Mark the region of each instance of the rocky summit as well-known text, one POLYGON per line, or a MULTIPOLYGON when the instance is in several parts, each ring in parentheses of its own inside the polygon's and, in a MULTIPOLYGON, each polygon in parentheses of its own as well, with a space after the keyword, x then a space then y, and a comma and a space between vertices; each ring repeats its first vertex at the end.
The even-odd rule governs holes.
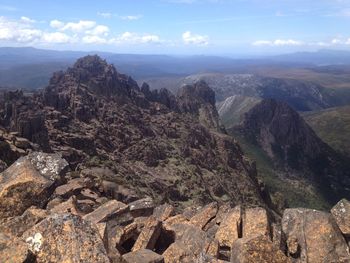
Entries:
POLYGON ((334 206, 330 213, 302 208, 291 208, 281 212, 275 209, 262 182, 258 180, 255 164, 245 157, 236 140, 221 127, 215 105, 215 94, 204 81, 182 86, 176 96, 165 89, 154 91, 146 83, 140 87, 131 77, 121 74, 111 65, 97 56, 88 56, 80 59, 68 71, 55 73, 46 88, 34 94, 19 92, 7 92, 0 96, 0 262, 111 262, 115 263, 220 262, 246 263, 251 262, 300 262, 304 263, 333 262, 349 262, 350 202, 344 199, 334 206))
POLYGON ((58 72, 53 75, 48 86, 41 92, 29 97, 20 92, 8 92, 0 102, 0 124, 3 128, 0 144, 9 153, 1 160, 8 165, 28 150, 32 149, 60 153, 69 163, 72 170, 71 177, 84 176, 117 184, 125 198, 150 196, 159 202, 170 202, 177 206, 181 206, 193 203, 200 205, 213 201, 230 201, 234 204, 245 203, 265 205, 255 176, 256 172, 233 138, 219 132, 218 115, 215 106, 215 94, 204 82, 184 86, 176 97, 166 90, 151 91, 146 83, 140 88, 131 77, 118 73, 116 69, 97 56, 87 56, 79 60, 65 72, 58 72), (18 146, 23 137, 29 142, 24 149, 18 146))

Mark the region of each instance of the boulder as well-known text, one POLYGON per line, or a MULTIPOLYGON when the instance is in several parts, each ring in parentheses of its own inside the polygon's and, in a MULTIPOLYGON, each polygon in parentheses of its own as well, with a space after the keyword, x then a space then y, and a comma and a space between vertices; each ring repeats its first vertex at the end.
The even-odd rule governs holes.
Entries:
POLYGON ((156 253, 150 250, 146 249, 142 249, 137 251, 128 253, 123 255, 122 258, 122 263, 164 263, 164 259, 163 256, 156 253))
POLYGON ((105 221, 110 218, 119 214, 121 214, 127 211, 129 207, 123 203, 120 202, 115 200, 111 200, 102 205, 92 212, 84 216, 83 219, 95 223, 99 223, 105 221))
POLYGON ((16 263, 29 262, 34 262, 35 258, 33 254, 28 249, 26 243, 15 237, 8 236, 0 232, 0 256, 1 262, 6 262, 10 263, 12 262, 16 263))
POLYGON ((10 218, 4 222, 0 225, 0 232, 14 236, 20 237, 23 233, 48 216, 48 212, 46 210, 35 208, 37 207, 30 207, 20 216, 10 218))
POLYGON ((148 216, 152 214, 155 207, 154 203, 152 199, 147 197, 148 198, 141 199, 130 203, 129 205, 131 214, 135 217, 144 216, 148 216))
POLYGON ((78 191, 84 188, 85 187, 90 187, 92 186, 92 182, 91 179, 87 178, 76 178, 66 182, 68 183, 57 187, 55 190, 54 194, 60 196, 66 197, 66 198, 74 194, 78 194, 77 190, 78 191))
POLYGON ((164 205, 159 206, 154 209, 153 216, 159 220, 162 221, 168 220, 167 219, 174 215, 174 207, 172 205, 166 204, 162 204, 164 205))
POLYGON ((142 249, 142 248, 149 249, 154 249, 154 247, 160 234, 162 225, 162 222, 155 218, 156 217, 150 216, 152 217, 149 217, 142 230, 134 245, 132 249, 132 251, 136 251, 142 249))
MULTIPOLYGON (((173 233, 175 243, 169 246, 163 254, 166 260, 171 258, 171 255, 175 253, 177 258, 179 257, 184 260, 179 262, 194 262, 198 258, 201 253, 207 253, 210 247, 212 241, 203 230, 199 229, 199 228, 189 224, 176 224, 171 226, 168 230, 173 233)), ((168 261, 171 262, 177 262, 175 261, 168 261)))
POLYGON ((232 247, 233 243, 239 238, 239 233, 241 222, 241 207, 237 206, 229 212, 224 216, 218 229, 215 235, 215 237, 219 242, 220 246, 232 247))
POLYGON ((303 209, 286 209, 283 215, 282 222, 282 229, 287 240, 288 254, 295 258, 295 262, 306 262, 310 263, 323 262, 349 262, 350 258, 349 249, 333 217, 329 213, 308 209, 303 209))
POLYGON ((255 207, 257 208, 247 208, 244 213, 243 220, 243 237, 247 237, 251 235, 264 235, 269 236, 270 234, 270 225, 266 209, 259 207, 255 207))
POLYGON ((110 262, 107 256, 107 254, 97 228, 89 222, 83 220, 78 216, 70 214, 53 214, 23 234, 23 237, 30 249, 36 256, 36 262, 92 262, 110 262))
POLYGON ((346 237, 350 237, 350 202, 345 199, 341 199, 331 210, 331 212, 337 224, 341 231, 346 237))
POLYGON ((275 263, 291 263, 291 260, 284 255, 284 253, 276 247, 273 244, 266 235, 258 235, 254 236, 250 235, 249 236, 236 240, 232 247, 231 258, 231 263, 275 263))
POLYGON ((52 193, 52 186, 59 180, 62 172, 69 164, 57 154, 48 154, 37 152, 35 152, 19 159, 0 175, 0 218, 4 218, 14 216, 19 216, 28 208, 34 205, 40 207, 42 207, 47 201, 48 196, 52 193))
POLYGON ((192 216, 190 220, 190 224, 194 225, 202 229, 207 225, 209 221, 213 219, 216 215, 218 210, 218 206, 217 203, 214 202, 209 204, 204 207, 197 213, 193 216, 192 216))
POLYGON ((80 214, 77 208, 77 201, 75 196, 71 196, 67 201, 61 203, 56 206, 55 206, 49 211, 52 213, 70 213, 76 215, 80 215, 80 214))

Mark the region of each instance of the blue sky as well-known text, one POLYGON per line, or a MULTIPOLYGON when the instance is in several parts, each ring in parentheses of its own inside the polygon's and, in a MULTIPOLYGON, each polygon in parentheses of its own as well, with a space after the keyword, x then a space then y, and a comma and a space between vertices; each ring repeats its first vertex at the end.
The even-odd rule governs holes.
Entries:
POLYGON ((48 1, 30 0, 0 0, 0 46, 29 46, 65 50, 98 50, 122 53, 185 54, 252 54, 281 53, 325 49, 350 49, 350 0, 209 0, 72 0, 48 1))

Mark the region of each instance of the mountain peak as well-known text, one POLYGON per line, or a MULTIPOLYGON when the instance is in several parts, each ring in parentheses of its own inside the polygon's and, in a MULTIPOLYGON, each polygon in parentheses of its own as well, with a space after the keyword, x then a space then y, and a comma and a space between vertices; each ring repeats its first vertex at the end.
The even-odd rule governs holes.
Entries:
POLYGON ((88 71, 92 73, 96 73, 97 72, 102 73, 105 69, 109 67, 108 63, 100 57, 97 55, 88 55, 77 60, 73 67, 75 69, 80 69, 88 71))

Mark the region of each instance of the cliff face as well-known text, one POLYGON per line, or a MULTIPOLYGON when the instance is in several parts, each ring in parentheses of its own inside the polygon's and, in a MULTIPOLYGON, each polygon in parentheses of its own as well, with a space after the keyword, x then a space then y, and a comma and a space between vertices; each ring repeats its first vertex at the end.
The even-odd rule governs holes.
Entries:
POLYGON ((329 200, 336 200, 343 195, 349 196, 348 187, 350 184, 350 177, 348 163, 344 158, 338 154, 318 137, 315 133, 299 115, 296 111, 289 107, 286 103, 278 102, 274 100, 264 100, 249 111, 245 115, 243 123, 237 128, 248 140, 257 145, 274 161, 276 167, 292 175, 296 175, 297 177, 306 178, 317 184, 329 200))
MULTIPOLYGON (((117 72, 115 68, 96 56, 88 56, 77 61, 74 66, 66 71, 54 74, 48 87, 32 98, 14 95, 13 101, 6 100, 6 107, 16 107, 16 114, 4 110, 1 116, 1 123, 5 128, 31 140, 40 131, 45 141, 35 140, 44 150, 62 153, 73 168, 101 179, 108 178, 135 192, 140 196, 148 195, 159 201, 167 201, 183 205, 189 203, 206 203, 211 200, 228 201, 234 204, 242 203, 263 204, 254 168, 244 156, 236 142, 230 137, 218 132, 218 116, 215 106, 215 94, 204 82, 184 87, 176 98, 169 91, 150 92, 145 84, 141 89, 133 79, 117 72), (28 134, 8 123, 20 124, 23 119, 30 120, 37 115, 42 119, 39 130, 30 129, 28 134), (35 114, 22 105, 33 104, 35 108, 35 114), (109 170, 104 172, 96 167, 109 170)), ((29 127, 38 127, 31 121, 29 127)))

